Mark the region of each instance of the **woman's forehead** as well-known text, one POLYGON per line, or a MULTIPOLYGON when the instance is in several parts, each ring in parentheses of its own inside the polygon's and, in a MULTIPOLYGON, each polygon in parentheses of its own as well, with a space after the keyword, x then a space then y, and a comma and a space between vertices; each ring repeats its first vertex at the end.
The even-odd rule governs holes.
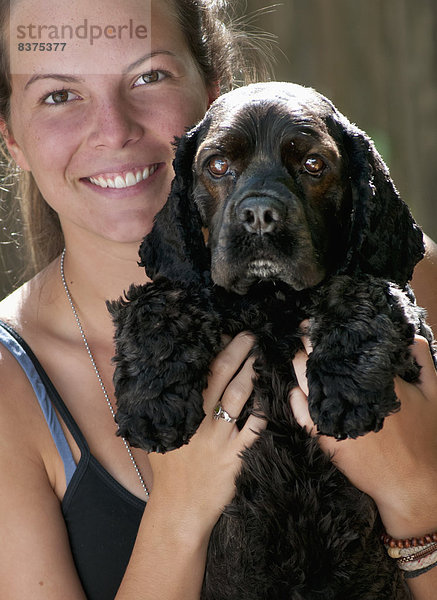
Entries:
POLYGON ((157 49, 164 50, 170 45, 175 53, 184 51, 185 40, 171 9, 171 2, 152 0, 95 0, 59 0, 55 3, 48 3, 41 0, 21 0, 15 5, 11 15, 9 36, 10 44, 11 74, 47 73, 63 71, 72 74, 121 74, 132 64, 132 60, 138 60, 157 49))

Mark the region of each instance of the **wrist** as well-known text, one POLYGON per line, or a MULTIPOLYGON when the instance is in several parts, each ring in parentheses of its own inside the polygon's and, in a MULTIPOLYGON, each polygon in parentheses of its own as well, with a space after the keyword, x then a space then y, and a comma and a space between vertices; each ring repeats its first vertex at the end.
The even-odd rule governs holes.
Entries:
POLYGON ((147 521, 156 533, 164 538, 167 544, 171 544, 175 547, 182 548, 192 552, 206 552, 211 532, 214 524, 205 521, 205 511, 200 510, 195 503, 186 505, 182 501, 174 503, 170 498, 158 494, 155 487, 146 507, 145 516, 147 521))
POLYGON ((165 598, 176 600, 183 598, 187 600, 199 600, 203 580, 209 538, 191 525, 191 519, 182 518, 178 507, 163 498, 162 504, 160 495, 155 494, 155 488, 152 492, 143 516, 126 573, 116 598, 128 600, 132 598, 156 599, 165 598), (144 595, 139 594, 140 586, 144 595))
POLYGON ((384 496, 374 497, 382 522, 387 533, 394 538, 403 538, 420 537, 426 534, 437 530, 437 477, 430 476, 419 479, 405 478, 402 485, 385 491, 384 496))
POLYGON ((411 505, 401 503, 388 506, 378 506, 379 513, 386 532, 390 536, 397 539, 420 538, 431 532, 437 531, 437 503, 430 506, 427 501, 417 505, 415 510, 411 505))
POLYGON ((437 530, 437 511, 435 506, 432 511, 417 512, 414 514, 409 514, 406 512, 399 513, 395 511, 386 511, 379 509, 382 522, 388 535, 396 539, 419 538, 437 530))

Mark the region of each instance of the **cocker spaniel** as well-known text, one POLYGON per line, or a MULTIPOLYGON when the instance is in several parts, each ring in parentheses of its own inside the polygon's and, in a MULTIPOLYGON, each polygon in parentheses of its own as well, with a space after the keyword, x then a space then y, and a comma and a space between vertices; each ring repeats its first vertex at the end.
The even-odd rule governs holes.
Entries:
POLYGON ((234 498, 217 523, 211 537, 202 597, 206 600, 390 600, 410 597, 401 576, 380 541, 381 528, 373 501, 350 484, 318 447, 318 443, 296 424, 289 403, 289 391, 297 384, 291 361, 301 346, 300 322, 308 318, 312 350, 307 365, 309 411, 320 432, 341 439, 380 430, 386 417, 400 408, 392 382, 396 375, 415 382, 421 372, 408 350, 417 332, 427 338, 434 353, 432 335, 408 285, 414 267, 424 254, 422 234, 392 183, 388 170, 369 137, 338 112, 331 102, 311 89, 283 82, 244 86, 217 99, 202 121, 180 140, 174 164, 176 173, 169 198, 140 249, 141 262, 153 282, 130 288, 125 299, 108 304, 116 325, 115 381, 119 432, 133 445, 161 453, 187 443, 204 417, 202 391, 206 387, 210 363, 222 347, 222 335, 250 331, 255 335, 255 396, 268 424, 251 449, 245 450, 234 498))

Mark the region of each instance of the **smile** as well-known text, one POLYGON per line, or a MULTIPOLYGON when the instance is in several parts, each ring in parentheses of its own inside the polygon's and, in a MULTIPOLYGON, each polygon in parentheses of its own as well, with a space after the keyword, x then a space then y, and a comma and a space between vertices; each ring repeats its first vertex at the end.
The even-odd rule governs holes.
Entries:
POLYGON ((108 176, 102 174, 97 177, 91 177, 85 178, 94 185, 104 188, 112 188, 119 189, 132 187, 149 178, 157 169, 159 165, 156 164, 142 169, 137 169, 124 173, 108 176))

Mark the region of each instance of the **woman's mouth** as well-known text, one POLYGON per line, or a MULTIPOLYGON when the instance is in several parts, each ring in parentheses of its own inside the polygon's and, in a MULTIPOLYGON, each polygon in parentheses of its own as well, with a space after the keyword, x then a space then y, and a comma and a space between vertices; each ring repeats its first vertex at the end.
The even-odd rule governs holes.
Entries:
POLYGON ((103 188, 107 188, 120 189, 132 187, 145 180, 155 173, 159 166, 159 164, 138 168, 120 173, 102 174, 95 176, 84 178, 94 185, 103 188))

